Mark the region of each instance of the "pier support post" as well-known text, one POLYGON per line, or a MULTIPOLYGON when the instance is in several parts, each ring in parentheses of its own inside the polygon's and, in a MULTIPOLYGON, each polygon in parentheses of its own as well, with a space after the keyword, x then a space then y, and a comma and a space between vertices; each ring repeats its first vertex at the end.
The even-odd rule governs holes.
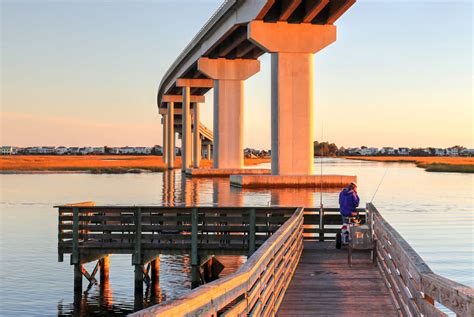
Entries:
POLYGON ((77 294, 82 294, 83 275, 82 270, 83 270, 83 266, 80 264, 74 264, 74 293, 77 294))
POLYGON ((248 39, 271 55, 271 137, 272 175, 309 175, 313 173, 314 153, 313 149, 314 127, 314 101, 313 54, 336 41, 336 26, 332 25, 296 24, 290 24, 285 22, 267 23, 260 21, 251 21, 248 26, 248 39))
POLYGON ((151 278, 152 284, 159 283, 160 265, 160 258, 158 255, 158 257, 151 261, 151 278))
POLYGON ((201 142, 199 130, 200 119, 199 118, 199 103, 194 103, 193 112, 193 167, 195 168, 199 168, 200 161, 201 157, 201 142))
POLYGON ((207 144, 206 147, 207 154, 206 157, 209 161, 210 160, 212 156, 211 155, 211 144, 207 144))
POLYGON ((143 287, 144 275, 143 270, 144 272, 144 266, 141 264, 134 266, 134 306, 135 310, 139 310, 143 308, 143 287))
POLYGON ((198 70, 202 72, 214 80, 214 135, 213 168, 243 168, 243 94, 244 90, 243 81, 260 71, 260 63, 258 60, 242 59, 234 59, 232 60, 223 58, 213 59, 203 57, 198 60, 198 70))
POLYGON ((174 118, 174 102, 168 102, 167 109, 167 126, 168 130, 167 135, 168 140, 167 141, 167 160, 169 170, 174 168, 175 156, 175 141, 174 118))
POLYGON ((105 256, 99 260, 100 262, 100 283, 103 284, 107 284, 109 280, 109 276, 110 260, 109 256, 105 256))

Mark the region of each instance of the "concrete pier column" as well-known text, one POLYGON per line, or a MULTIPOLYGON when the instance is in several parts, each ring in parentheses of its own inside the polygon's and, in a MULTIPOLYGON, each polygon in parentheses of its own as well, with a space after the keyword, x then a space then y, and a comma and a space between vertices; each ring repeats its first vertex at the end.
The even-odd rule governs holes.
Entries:
POLYGON ((206 149, 207 153, 206 158, 210 160, 211 158, 211 144, 207 144, 206 147, 206 149))
POLYGON ((201 157, 201 142, 199 130, 200 119, 199 118, 199 103, 194 103, 193 112, 193 167, 195 168, 199 168, 199 165, 201 157))
POLYGON ((174 102, 168 102, 167 109, 167 135, 168 140, 167 141, 167 162, 169 170, 174 168, 175 156, 175 142, 174 119, 174 102))
POLYGON ((335 25, 289 24, 285 22, 267 23, 260 21, 252 21, 248 26, 248 38, 254 43, 271 54, 271 125, 272 175, 307 175, 313 173, 313 165, 314 155, 313 151, 314 129, 314 97, 313 54, 334 42, 336 38, 336 29, 335 25))
POLYGON ((183 129, 182 136, 182 170, 184 171, 190 167, 191 161, 191 150, 192 152, 191 144, 192 140, 191 133, 191 119, 190 96, 190 88, 190 86, 183 87, 183 105, 182 103, 183 110, 182 121, 183 119, 182 128, 183 129))
POLYGON ((242 59, 234 59, 232 60, 223 58, 211 59, 202 57, 198 60, 198 69, 205 74, 214 80, 214 139, 213 164, 214 168, 243 168, 243 117, 243 81, 255 74, 260 70, 260 63, 258 60, 242 59))
POLYGON ((167 160, 168 158, 167 154, 168 148, 168 139, 167 135, 168 131, 168 123, 169 125, 168 119, 168 115, 164 114, 163 116, 162 114, 163 135, 162 150, 162 158, 164 163, 167 164, 167 160))

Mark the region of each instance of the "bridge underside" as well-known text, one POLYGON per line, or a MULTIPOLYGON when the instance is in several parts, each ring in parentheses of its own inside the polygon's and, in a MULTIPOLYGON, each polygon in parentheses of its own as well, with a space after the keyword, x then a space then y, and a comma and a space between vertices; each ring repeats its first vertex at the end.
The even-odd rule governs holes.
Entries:
MULTIPOLYGON (((186 113, 193 96, 197 98, 214 88, 213 154, 214 168, 237 169, 243 168, 243 143, 244 81, 260 71, 259 57, 268 52, 271 56, 271 117, 272 175, 313 175, 314 95, 313 55, 336 41, 336 27, 332 24, 354 4, 356 0, 272 0, 240 1, 230 0, 225 2, 178 57, 163 78, 158 91, 158 108, 170 108, 165 96, 182 96, 184 122, 188 121, 186 113)), ((183 127, 183 171, 190 167, 191 125, 185 123, 183 127)), ((199 167, 194 158, 194 168, 199 167)))

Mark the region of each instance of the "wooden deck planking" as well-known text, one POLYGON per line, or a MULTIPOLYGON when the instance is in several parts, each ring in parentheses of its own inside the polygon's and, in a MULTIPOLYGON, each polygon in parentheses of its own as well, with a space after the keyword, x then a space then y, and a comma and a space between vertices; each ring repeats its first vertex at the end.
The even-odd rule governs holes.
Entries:
POLYGON ((399 316, 378 269, 371 264, 369 252, 356 252, 353 256, 353 267, 349 268, 347 261, 347 249, 337 250, 334 242, 311 242, 305 241, 301 259, 278 312, 278 316, 399 316))

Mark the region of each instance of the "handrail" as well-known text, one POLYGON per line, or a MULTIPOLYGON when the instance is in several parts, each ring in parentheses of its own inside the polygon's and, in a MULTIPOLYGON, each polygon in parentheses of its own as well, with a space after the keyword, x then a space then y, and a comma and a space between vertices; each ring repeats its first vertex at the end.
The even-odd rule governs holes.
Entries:
POLYGON ((200 287, 180 298, 160 305, 153 306, 135 313, 130 316, 215 316, 218 312, 224 316, 249 315, 275 314, 282 301, 283 297, 298 263, 303 247, 303 208, 298 208, 294 213, 248 260, 237 272, 226 277, 200 287))
POLYGON ((370 203, 366 205, 369 213, 368 219, 376 243, 377 253, 377 263, 386 283, 390 290, 395 303, 403 316, 447 316, 433 303, 436 301, 459 316, 474 316, 474 289, 435 274, 424 261, 408 243, 381 215, 374 205, 370 203))

